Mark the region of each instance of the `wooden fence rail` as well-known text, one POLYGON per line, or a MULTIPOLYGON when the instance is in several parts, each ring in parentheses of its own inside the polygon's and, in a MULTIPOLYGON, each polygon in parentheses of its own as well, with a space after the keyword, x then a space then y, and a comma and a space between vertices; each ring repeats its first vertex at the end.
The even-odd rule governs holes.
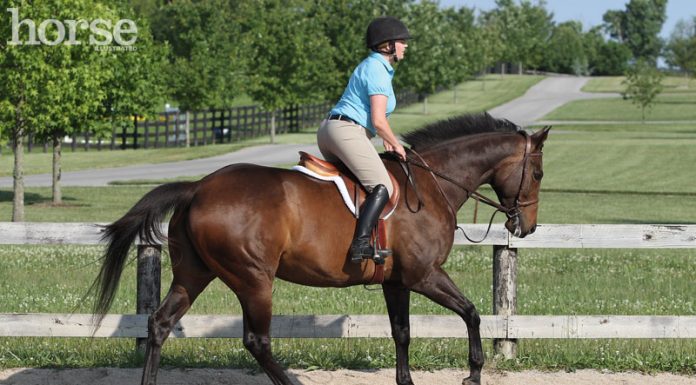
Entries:
MULTIPOLYGON (((696 316, 555 315, 551 316, 516 316, 516 284, 517 248, 696 248, 696 225, 560 225, 540 224, 535 233, 523 239, 513 237, 502 225, 495 225, 481 245, 493 246, 494 284, 494 315, 482 316, 481 333, 484 338, 494 338, 497 351, 512 359, 516 353, 516 339, 525 338, 696 338, 696 316)), ((300 338, 391 337, 386 315, 310 315, 306 316, 273 316, 272 336, 300 338)), ((138 250, 138 295, 138 315, 108 315, 95 337, 146 337, 147 315, 159 301, 159 275, 160 245, 139 245, 138 250)), ((0 223, 0 244, 100 244, 101 225, 88 223, 0 223)), ((92 335, 91 315, 81 314, 0 314, 0 336, 41 336, 74 337, 92 335)), ((183 318, 172 333, 176 337, 241 337, 241 316, 188 315, 183 318)), ((413 337, 466 338, 466 328, 459 317, 411 315, 411 332, 413 337)), ((470 237, 477 240, 482 237, 486 229, 486 225, 461 225, 470 237)), ((455 236, 455 245, 472 245, 458 231, 455 236)))

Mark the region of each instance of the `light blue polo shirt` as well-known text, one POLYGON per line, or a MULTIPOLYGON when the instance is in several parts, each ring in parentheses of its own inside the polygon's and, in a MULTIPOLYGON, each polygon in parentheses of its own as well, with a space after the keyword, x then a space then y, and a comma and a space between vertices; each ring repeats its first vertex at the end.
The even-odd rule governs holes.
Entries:
POLYGON ((394 70, 390 63, 379 53, 375 52, 371 52, 354 70, 341 98, 331 111, 332 115, 343 115, 352 119, 367 129, 374 135, 376 135, 376 131, 371 122, 370 96, 378 94, 385 95, 388 97, 386 113, 387 117, 394 111, 396 104, 396 100, 392 85, 392 79, 394 74, 394 70))

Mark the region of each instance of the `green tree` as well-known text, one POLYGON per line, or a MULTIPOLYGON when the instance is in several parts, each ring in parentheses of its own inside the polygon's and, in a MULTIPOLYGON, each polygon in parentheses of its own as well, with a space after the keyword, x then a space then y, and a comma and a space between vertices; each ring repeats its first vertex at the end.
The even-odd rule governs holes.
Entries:
POLYGON ((631 0, 626 6, 625 11, 615 10, 607 11, 604 15, 605 27, 612 37, 627 45, 631 51, 634 58, 648 60, 655 63, 661 51, 662 44, 659 33, 666 18, 666 8, 667 0, 631 0))
MULTIPOLYGON (((471 38, 472 46, 469 51, 471 54, 471 58, 474 67, 481 73, 485 73, 487 69, 492 66, 501 59, 505 48, 504 42, 499 38, 500 32, 497 23, 486 21, 485 18, 479 18, 478 22, 478 26, 473 32, 471 38)), ((482 79, 482 90, 486 88, 485 76, 482 79)))
POLYGON ((642 117, 642 121, 645 122, 645 114, 646 108, 650 108, 659 94, 662 90, 661 82, 664 76, 652 63, 646 60, 638 60, 634 65, 629 68, 626 74, 626 78, 623 83, 627 87, 623 93, 624 98, 629 98, 641 109, 642 117))
POLYGON ((51 120, 59 106, 67 109, 72 107, 90 109, 87 107, 74 105, 75 99, 62 101, 63 90, 59 88, 62 80, 76 75, 62 64, 71 60, 72 51, 82 51, 80 46, 66 46, 62 44, 58 28, 53 29, 45 28, 44 36, 36 30, 36 26, 43 20, 50 18, 63 6, 68 8, 86 5, 72 0, 60 5, 53 1, 30 4, 24 1, 3 1, 2 11, 9 9, 2 17, 3 21, 0 25, 0 36, 4 36, 0 42, 0 123, 12 143, 14 156, 13 177, 13 204, 12 221, 24 221, 24 182, 23 173, 24 151, 24 139, 30 132, 39 133, 47 128, 69 123, 65 118, 55 122, 51 120), (11 42, 5 39, 11 36, 11 42))
POLYGON ((581 23, 577 21, 569 21, 560 24, 554 28, 548 44, 547 54, 544 59, 544 68, 552 72, 568 73, 578 75, 588 75, 588 59, 585 47, 581 23))
POLYGON ((519 73, 525 66, 538 69, 546 52, 546 42, 550 36, 553 25, 552 16, 546 9, 544 0, 539 0, 535 5, 527 0, 522 0, 519 5, 512 0, 496 0, 497 8, 483 14, 487 22, 492 22, 496 24, 505 48, 501 59, 506 62, 513 63, 518 63, 519 73))
POLYGON ((418 93, 423 101, 423 114, 427 113, 427 95, 433 93, 438 86, 450 86, 452 77, 447 66, 452 66, 451 49, 455 39, 449 39, 452 35, 452 30, 445 21, 443 15, 436 2, 425 0, 412 6, 408 15, 404 20, 412 35, 418 38, 409 41, 404 62, 398 64, 397 73, 394 83, 397 88, 410 89, 418 93))
POLYGON ((443 63, 446 67, 447 75, 443 81, 448 81, 453 90, 454 103, 457 103, 457 85, 470 77, 475 73, 481 70, 480 60, 481 54, 479 47, 479 35, 475 23, 474 10, 466 7, 462 7, 457 10, 450 8, 442 10, 446 27, 445 36, 445 43, 449 48, 449 53, 446 57, 447 61, 443 63))
POLYGON ((325 76, 322 83, 327 90, 327 97, 331 100, 338 100, 353 71, 367 53, 365 38, 367 26, 375 16, 380 14, 381 10, 375 8, 372 0, 328 0, 320 2, 316 0, 312 7, 312 15, 308 15, 322 25, 322 34, 327 37, 330 48, 316 57, 328 56, 335 67, 335 76, 325 76))
POLYGON ((602 32, 603 26, 597 26, 590 29, 583 37, 583 45, 587 55, 589 71, 592 75, 607 76, 605 75, 617 76, 624 75, 628 67, 628 64, 632 56, 630 49, 623 44, 611 39, 606 40, 602 32))
POLYGON ((166 98, 166 74, 168 46, 159 45, 154 42, 146 19, 137 19, 139 28, 138 41, 133 45, 134 51, 112 51, 107 58, 110 73, 107 81, 106 94, 102 104, 101 115, 102 124, 108 127, 101 132, 116 132, 133 123, 134 116, 144 116, 153 115, 161 109, 166 98))
POLYGON ((696 16, 690 21, 680 20, 676 25, 666 45, 665 54, 666 62, 671 66, 676 67, 681 69, 687 77, 696 73, 696 16))
POLYGON ((243 13, 243 25, 247 32, 246 40, 251 50, 251 70, 247 91, 251 97, 271 113, 271 142, 275 141, 276 110, 295 104, 325 99, 329 90, 324 86, 324 79, 336 76, 335 66, 332 59, 330 42, 323 32, 321 23, 311 16, 311 3, 304 0, 283 1, 279 0, 264 0, 248 3, 243 13))
MULTIPOLYGON (((91 41, 93 34, 90 28, 75 28, 71 33, 69 20, 84 20, 88 24, 95 20, 101 20, 99 26, 108 30, 126 16, 117 9, 87 0, 72 0, 66 1, 48 0, 32 5, 16 2, 10 5, 17 10, 17 20, 31 20, 35 25, 46 19, 58 20, 68 29, 62 39, 60 27, 45 28, 46 34, 39 44, 12 44, 3 47, 2 74, 3 81, 1 114, 3 123, 12 134, 15 158, 15 182, 13 220, 23 220, 23 179, 22 175, 23 137, 31 131, 35 138, 51 141, 53 150, 53 204, 62 204, 61 181, 61 149, 64 136, 86 132, 100 137, 112 131, 111 125, 105 123, 107 116, 112 121, 126 119, 134 113, 151 107, 152 100, 157 100, 157 86, 151 80, 142 85, 143 73, 150 73, 150 79, 159 71, 148 58, 148 44, 130 44, 138 40, 148 41, 147 29, 104 36, 91 41)), ((19 30, 18 40, 23 43, 31 40, 31 25, 26 21, 19 30)))
MULTIPOLYGON (((155 41, 169 46, 168 64, 163 71, 167 80, 168 94, 186 114, 186 142, 189 143, 189 118, 191 110, 207 108, 221 108, 227 106, 241 93, 247 78, 248 51, 243 39, 242 25, 240 21, 240 2, 232 0, 214 0, 204 1, 182 0, 174 2, 166 2, 158 8, 151 20, 152 32, 155 41)), ((146 0, 139 5, 145 10, 152 8, 146 0)))

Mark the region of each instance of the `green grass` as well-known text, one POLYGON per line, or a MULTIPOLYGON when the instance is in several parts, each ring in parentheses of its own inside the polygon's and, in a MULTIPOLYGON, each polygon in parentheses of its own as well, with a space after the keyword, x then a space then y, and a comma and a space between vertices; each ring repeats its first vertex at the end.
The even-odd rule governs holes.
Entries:
MULTIPOLYGON (((545 116, 542 120, 613 121, 628 121, 640 124, 642 119, 640 109, 630 100, 625 100, 620 97, 616 98, 574 101, 561 107, 545 116)), ((646 110, 646 121, 677 121, 681 120, 696 121, 696 92, 692 93, 668 94, 659 95, 651 109, 646 110)))
MULTIPOLYGON (((641 122, 641 109, 630 100, 625 100, 620 97, 609 99, 582 100, 569 103, 557 109, 545 116, 543 120, 612 121, 641 122)), ((668 77, 663 80, 663 91, 657 98, 652 107, 646 110, 646 121, 696 121, 696 80, 673 77, 668 77)), ((582 90, 589 92, 612 92, 621 93, 626 87, 621 84, 624 79, 623 77, 600 77, 591 79, 582 90)))
POLYGON ((455 98, 455 90, 444 91, 429 97, 427 103, 427 114, 423 114, 423 103, 418 103, 402 108, 398 106, 395 112, 390 116, 390 124, 395 133, 402 134, 419 128, 426 124, 449 117, 472 112, 482 112, 521 96, 531 87, 544 78, 540 76, 498 75, 489 75, 482 78, 478 78, 461 84, 456 87, 456 102, 455 98))
MULTIPOLYGON (((696 270, 691 269, 696 257, 695 251, 555 250, 521 250, 519 266, 518 314, 591 314, 692 315, 696 307, 691 284, 696 278, 696 270)), ((80 246, 0 246, 0 308, 4 312, 44 312, 89 311, 86 306, 80 307, 82 296, 96 273, 99 248, 80 246), (41 280, 34 280, 37 271, 60 271, 62 274, 44 274, 41 280)), ((684 373, 696 373, 695 342, 686 340, 644 341, 625 341, 521 340, 518 360, 506 362, 493 360, 491 341, 484 341, 489 367, 552 369, 607 368, 612 370, 669 371, 684 373)), ((0 338, 0 367, 32 366, 36 367, 139 366, 142 362, 133 352, 133 341, 126 339, 96 339, 0 338)), ((290 367, 353 368, 393 367, 393 343, 386 339, 319 339, 274 339, 274 350, 283 364, 290 367)), ((367 291, 363 288, 327 289, 312 288, 276 281, 273 297, 275 314, 386 314, 386 309, 380 291, 367 291)), ((238 340, 218 339, 172 339, 165 344, 163 365, 254 368, 256 365, 238 340)), ((483 314, 491 314, 491 255, 489 247, 458 247, 445 266, 452 278, 483 314)), ((430 370, 445 367, 467 367, 466 341, 450 339, 416 339, 412 342, 411 361, 413 368, 430 370)), ((240 314, 241 310, 232 292, 216 280, 199 298, 189 314, 240 314)), ((135 266, 129 264, 112 309, 112 313, 133 313, 135 306, 135 266)), ((411 302, 412 314, 452 314, 419 295, 413 294, 411 302)), ((169 262, 165 259, 163 266, 163 288, 167 287, 171 279, 169 262)))
MULTIPOLYGON (((622 76, 617 76, 613 77, 592 77, 582 89, 584 92, 608 92, 619 93, 625 90, 625 85, 621 83, 626 79, 622 76)), ((688 92, 696 92, 696 78, 692 78, 668 76, 663 79, 662 84, 664 88, 663 92, 669 93, 688 92)))

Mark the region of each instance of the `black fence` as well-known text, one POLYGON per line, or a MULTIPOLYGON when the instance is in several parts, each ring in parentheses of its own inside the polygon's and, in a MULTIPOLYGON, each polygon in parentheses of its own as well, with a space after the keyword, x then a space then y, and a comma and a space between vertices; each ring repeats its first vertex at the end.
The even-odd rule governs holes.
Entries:
MULTIPOLYGON (((74 151, 136 149, 179 147, 208 145, 219 143, 228 143, 271 134, 271 112, 263 109, 259 106, 242 106, 223 109, 214 109, 189 112, 188 117, 188 133, 186 121, 187 114, 183 112, 160 112, 155 119, 147 120, 139 116, 133 116, 133 123, 102 137, 97 137, 89 131, 63 138, 63 148, 74 151)), ((298 105, 276 110, 275 125, 277 134, 296 132, 307 128, 318 127, 333 105, 332 101, 314 104, 298 105)), ((396 95, 400 107, 420 101, 419 95, 411 92, 401 92, 396 95)), ((35 140, 30 133, 27 138, 27 151, 32 152, 37 146, 47 153, 50 144, 48 142, 35 140)))

